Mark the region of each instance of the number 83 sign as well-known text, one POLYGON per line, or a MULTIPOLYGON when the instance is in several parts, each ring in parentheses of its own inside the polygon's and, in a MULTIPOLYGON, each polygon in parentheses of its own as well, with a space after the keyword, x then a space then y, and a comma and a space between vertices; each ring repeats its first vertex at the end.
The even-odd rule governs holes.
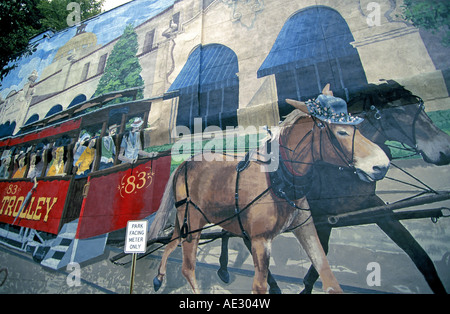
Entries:
POLYGON ((153 171, 151 167, 147 167, 146 170, 130 174, 125 174, 122 178, 118 187, 119 192, 121 197, 124 198, 128 195, 135 194, 140 190, 148 187, 152 184, 155 173, 153 171))

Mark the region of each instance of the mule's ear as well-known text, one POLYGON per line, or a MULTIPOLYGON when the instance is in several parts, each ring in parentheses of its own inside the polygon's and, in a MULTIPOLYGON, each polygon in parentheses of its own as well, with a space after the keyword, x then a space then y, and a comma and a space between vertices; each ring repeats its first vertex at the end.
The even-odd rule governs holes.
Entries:
POLYGON ((302 102, 295 100, 290 99, 286 99, 286 102, 294 107, 307 114, 309 114, 309 112, 307 106, 304 102, 302 102))
POLYGON ((330 83, 328 83, 324 88, 322 91, 322 94, 330 96, 333 96, 333 92, 330 89, 330 83))

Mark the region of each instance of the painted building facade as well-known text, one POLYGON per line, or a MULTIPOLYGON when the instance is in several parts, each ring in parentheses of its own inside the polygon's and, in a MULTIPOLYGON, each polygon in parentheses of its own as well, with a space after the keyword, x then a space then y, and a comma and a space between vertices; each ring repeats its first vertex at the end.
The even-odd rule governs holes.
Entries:
MULTIPOLYGON (((318 2, 292 1, 277 3, 260 1, 244 3, 237 1, 178 1, 167 4, 155 12, 143 10, 146 14, 157 15, 134 26, 138 37, 138 57, 141 64, 145 98, 155 98, 149 122, 156 132, 154 144, 170 143, 169 130, 177 123, 184 125, 182 110, 190 110, 189 91, 181 90, 200 84, 202 90, 200 103, 192 106, 201 107, 191 118, 222 114, 232 120, 231 125, 276 125, 279 120, 278 101, 283 102, 283 98, 304 98, 314 96, 327 81, 347 94, 353 89, 388 79, 399 80, 415 91, 426 91, 423 81, 426 76, 436 81, 436 91, 430 92, 426 100, 441 103, 446 101, 446 75, 442 70, 447 69, 445 54, 433 47, 431 36, 403 22, 395 15, 399 13, 399 4, 395 5, 388 1, 380 2, 380 26, 371 26, 367 1, 318 2), (202 61, 213 62, 211 69, 198 67, 202 61), (302 52, 285 55, 279 52, 297 49, 302 52), (220 78, 214 75, 214 71, 226 73, 220 78), (198 76, 203 76, 203 82, 198 83, 198 76), (221 92, 231 99, 222 99, 221 92), (264 110, 258 110, 258 106, 264 106, 264 110), (256 116, 253 112, 265 112, 256 116)), ((39 64, 40 72, 22 70, 20 74, 21 81, 18 90, 4 82, 2 123, 16 124, 13 135, 32 117, 41 119, 48 114, 86 100, 92 97, 106 65, 107 58, 121 34, 120 29, 115 32, 118 36, 109 41, 100 43, 91 28, 102 29, 102 33, 111 31, 104 21, 126 14, 126 6, 87 21, 82 26, 70 28, 49 38, 44 35, 41 46, 51 45, 53 49, 46 52, 48 66, 43 67, 44 60, 32 56, 32 64, 39 64), (56 39, 62 45, 55 48, 56 39)), ((130 10, 138 11, 138 1, 128 5, 130 10)), ((219 125, 220 117, 210 122, 219 125)))

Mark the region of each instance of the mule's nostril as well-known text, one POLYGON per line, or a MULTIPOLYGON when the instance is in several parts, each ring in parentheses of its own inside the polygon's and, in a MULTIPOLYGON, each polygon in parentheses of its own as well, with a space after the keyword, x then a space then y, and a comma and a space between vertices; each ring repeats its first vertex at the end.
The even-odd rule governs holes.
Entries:
POLYGON ((381 166, 373 166, 374 175, 374 179, 376 180, 380 180, 381 179, 386 175, 388 168, 389 167, 381 166))
POLYGON ((437 161, 436 165, 448 165, 450 162, 450 156, 442 152, 440 152, 439 157, 440 157, 438 163, 437 161))
POLYGON ((447 154, 443 152, 439 152, 439 156, 437 157, 438 156, 431 157, 424 153, 425 152, 420 151, 420 153, 422 157, 425 162, 433 164, 439 166, 448 165, 450 162, 450 154, 447 154))

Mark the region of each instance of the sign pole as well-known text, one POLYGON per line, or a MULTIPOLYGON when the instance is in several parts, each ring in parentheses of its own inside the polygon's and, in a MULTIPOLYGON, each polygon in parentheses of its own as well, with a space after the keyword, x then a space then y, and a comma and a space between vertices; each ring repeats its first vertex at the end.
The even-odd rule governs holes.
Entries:
POLYGON ((128 221, 127 225, 125 242, 124 253, 128 254, 132 253, 132 262, 130 280, 130 284, 129 293, 132 295, 135 276, 135 272, 137 256, 138 253, 145 253, 146 251, 148 221, 144 220, 138 221, 128 221))
POLYGON ((131 275, 130 278, 130 285, 129 294, 132 294, 133 290, 134 281, 135 275, 135 269, 137 257, 137 254, 133 252, 132 257, 131 275))

